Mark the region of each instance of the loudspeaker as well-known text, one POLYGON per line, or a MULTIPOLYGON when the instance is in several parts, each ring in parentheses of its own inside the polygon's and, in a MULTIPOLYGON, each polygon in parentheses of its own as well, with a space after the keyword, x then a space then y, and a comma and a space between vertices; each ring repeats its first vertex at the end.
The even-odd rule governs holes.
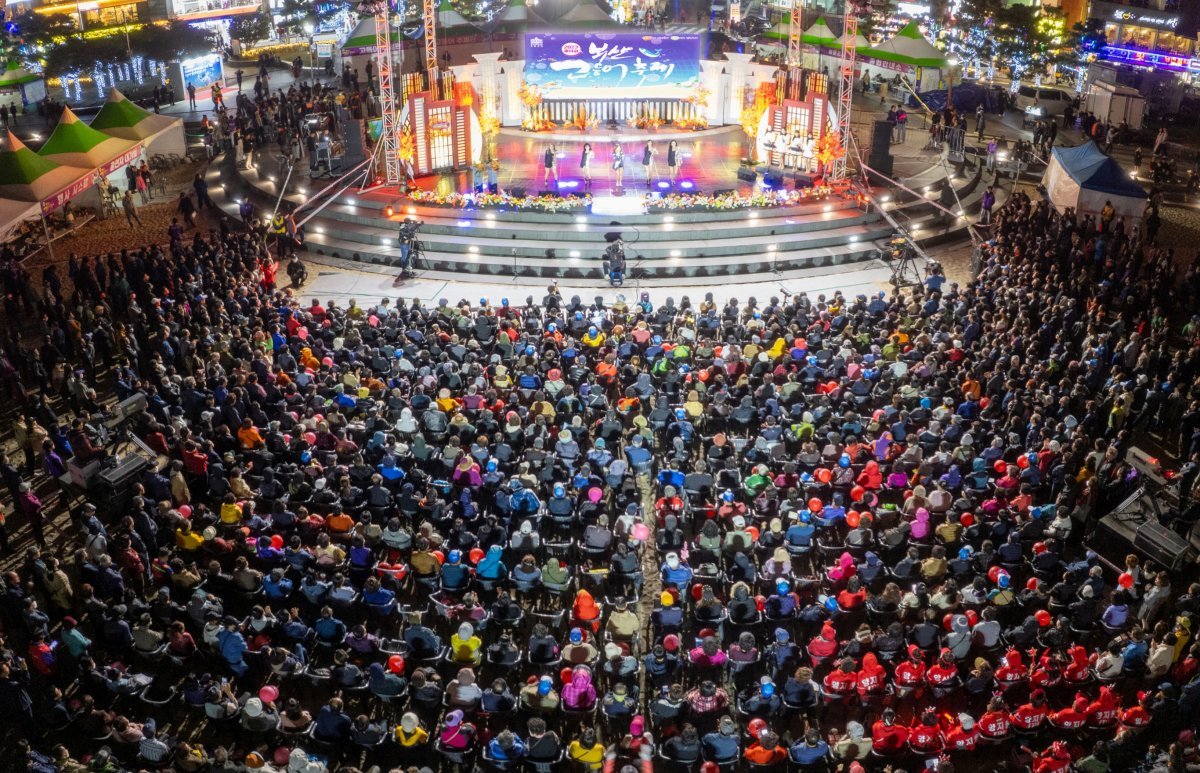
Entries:
POLYGON ((1176 570, 1191 562, 1193 553, 1190 544, 1175 532, 1154 521, 1148 521, 1137 527, 1133 543, 1133 547, 1158 563, 1171 569, 1176 570))
POLYGON ((894 126, 891 122, 884 120, 875 122, 872 135, 871 150, 872 155, 878 152, 890 152, 891 139, 894 126))
POLYGON ((876 173, 868 173, 871 185, 889 186, 893 184, 882 176, 893 177, 893 158, 889 155, 877 156, 873 154, 868 160, 868 164, 876 173))
POLYGON ((522 187, 513 187, 508 190, 508 193, 515 198, 522 198, 526 196, 526 189, 522 187))
POLYGON ((795 177, 795 188, 798 189, 813 187, 815 182, 815 175, 804 173, 797 173, 795 177))
POLYGON ((757 178, 757 172, 753 167, 743 166, 738 168, 737 175, 738 179, 749 182, 756 182, 757 178))
POLYGON ((763 185, 772 188, 782 187, 784 181, 781 173, 768 171, 763 174, 763 185))

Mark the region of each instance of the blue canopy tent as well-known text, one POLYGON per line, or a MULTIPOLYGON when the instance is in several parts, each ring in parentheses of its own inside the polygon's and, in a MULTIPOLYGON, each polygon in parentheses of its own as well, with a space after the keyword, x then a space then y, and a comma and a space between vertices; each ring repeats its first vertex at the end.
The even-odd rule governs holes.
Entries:
POLYGON ((1093 141, 1075 147, 1054 147, 1049 165, 1042 180, 1052 205, 1061 210, 1071 206, 1081 213, 1099 213, 1109 202, 1118 215, 1137 220, 1141 218, 1147 197, 1145 190, 1131 179, 1129 175, 1118 163, 1098 149, 1093 141))

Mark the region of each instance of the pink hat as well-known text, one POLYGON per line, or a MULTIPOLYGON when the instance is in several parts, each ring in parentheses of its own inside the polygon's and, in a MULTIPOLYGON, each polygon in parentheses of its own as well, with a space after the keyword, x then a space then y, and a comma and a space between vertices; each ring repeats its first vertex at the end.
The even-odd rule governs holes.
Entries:
POLYGON ((266 685, 260 689, 258 696, 262 702, 266 703, 276 701, 279 696, 278 688, 273 685, 266 685))

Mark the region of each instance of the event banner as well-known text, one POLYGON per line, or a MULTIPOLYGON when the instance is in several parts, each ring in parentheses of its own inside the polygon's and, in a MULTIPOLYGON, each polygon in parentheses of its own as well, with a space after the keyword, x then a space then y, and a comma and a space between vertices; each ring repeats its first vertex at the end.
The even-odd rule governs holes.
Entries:
POLYGON ((537 87, 546 99, 612 98, 630 99, 649 98, 685 98, 698 86, 700 77, 701 39, 699 35, 658 35, 638 33, 528 33, 525 37, 525 80, 531 86, 537 87))

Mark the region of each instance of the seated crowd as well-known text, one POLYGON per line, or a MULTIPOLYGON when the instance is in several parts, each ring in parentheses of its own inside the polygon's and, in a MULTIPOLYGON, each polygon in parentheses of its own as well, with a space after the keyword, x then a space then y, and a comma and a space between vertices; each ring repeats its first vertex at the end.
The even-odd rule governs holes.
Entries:
POLYGON ((1 547, 28 533, 34 542, 4 576, 0 699, 11 769, 236 771, 467 766, 544 771, 949 770, 964 763, 1034 772, 1196 768, 1200 759, 1194 732, 1200 699, 1199 588, 1132 554, 1117 567, 1084 546, 1098 519, 1140 483, 1124 456, 1140 434, 1156 432, 1185 459, 1172 528, 1195 522, 1197 327, 1180 321, 1200 283, 1127 224, 1063 214, 1017 193, 996 217, 977 281, 959 287, 933 272, 923 286, 890 297, 790 296, 781 301, 586 303, 551 289, 540 302, 307 304, 276 286, 260 239, 228 233, 71 263, 73 295, 10 296, 4 312, 41 320, 32 347, 10 325, 0 369, 19 449, 0 464, 8 493, 1 547), (112 454, 88 428, 107 397, 147 399, 129 427, 159 459, 112 508, 49 501, 66 465, 112 454))

